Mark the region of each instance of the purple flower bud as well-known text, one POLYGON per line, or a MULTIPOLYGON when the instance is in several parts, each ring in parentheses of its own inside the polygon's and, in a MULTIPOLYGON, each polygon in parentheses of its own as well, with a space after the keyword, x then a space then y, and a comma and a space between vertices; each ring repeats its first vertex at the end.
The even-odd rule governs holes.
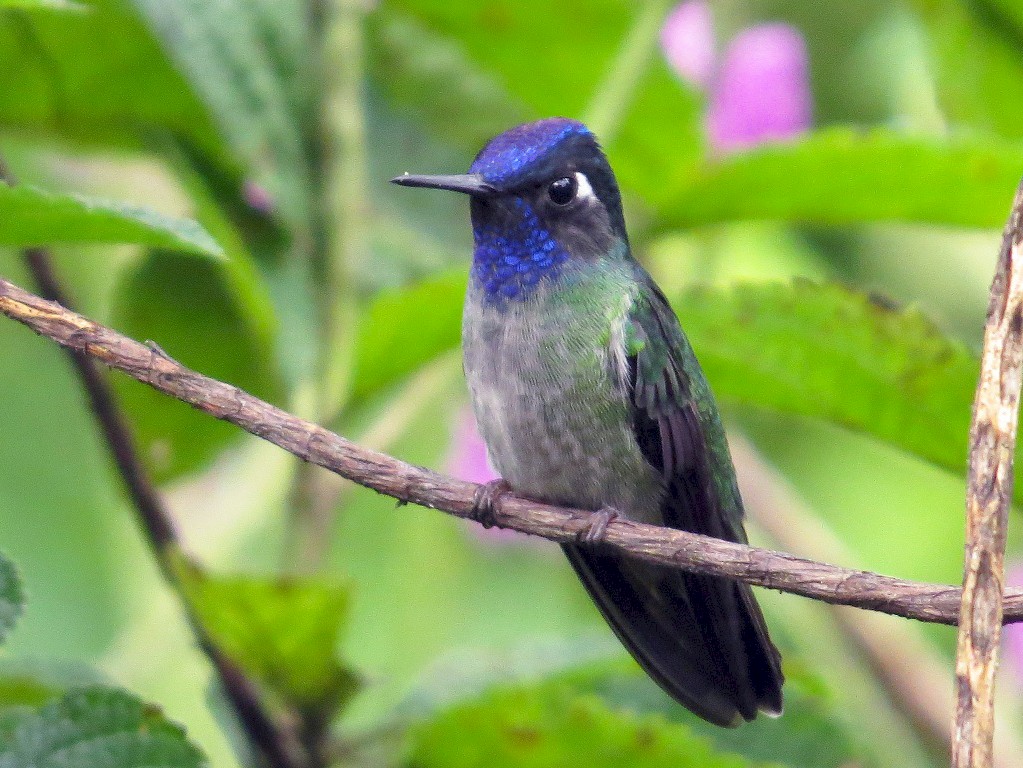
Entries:
POLYGON ((691 0, 676 6, 667 16, 661 29, 661 46, 667 61, 677 74, 696 87, 703 88, 708 85, 713 75, 715 60, 715 44, 712 13, 708 3, 698 0, 691 0))
POLYGON ((274 209, 274 200, 267 189, 254 181, 250 179, 244 181, 243 188, 243 198, 248 206, 256 212, 267 215, 272 214, 274 209))
POLYGON ((803 36, 794 28, 784 23, 758 25, 737 35, 728 46, 721 68, 711 90, 711 102, 706 119, 709 140, 716 151, 726 152, 768 141, 793 137, 807 130, 812 122, 812 101, 809 85, 807 52, 803 36))

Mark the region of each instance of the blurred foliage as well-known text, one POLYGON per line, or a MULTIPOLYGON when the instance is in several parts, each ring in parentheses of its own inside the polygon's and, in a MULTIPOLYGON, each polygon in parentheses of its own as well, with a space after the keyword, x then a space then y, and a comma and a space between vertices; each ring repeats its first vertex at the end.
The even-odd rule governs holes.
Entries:
MULTIPOLYGON (((339 299, 324 279, 339 258, 329 201, 332 179, 366 179, 362 258, 340 270, 354 278, 341 309, 356 319, 350 401, 334 423, 418 463, 441 466, 463 393, 430 376, 457 346, 469 235, 464 201, 388 188, 384 180, 402 171, 460 171, 489 137, 519 121, 557 113, 593 121, 621 182, 635 251, 666 286, 723 405, 871 567, 955 580, 961 567, 959 504, 985 282, 1023 161, 1018 107, 1023 71, 1023 12, 1010 0, 917 0, 909 6, 876 0, 850 9, 777 0, 716 3, 718 50, 750 24, 780 19, 797 24, 807 40, 819 123, 800 138, 721 155, 703 133, 708 94, 676 77, 658 52, 658 23, 670 3, 388 0, 377 5, 293 0, 0 0, 0 150, 24 186, 0 188, 0 274, 26 285, 17 246, 56 245, 57 266, 84 311, 198 369, 310 417, 327 356, 321 326, 339 299), (324 90, 338 72, 362 72, 363 88, 354 100, 324 90), (363 145, 337 157, 326 140, 338 121, 363 145), (879 287, 910 303, 903 309, 869 289, 879 287)), ((121 378, 116 387, 152 473, 178 514, 184 540, 224 571, 274 575, 221 577, 183 567, 179 573, 192 609, 218 643, 284 711, 297 711, 343 754, 399 765, 800 765, 884 764, 885 745, 844 716, 855 693, 804 644, 786 646, 787 714, 731 731, 714 730, 672 703, 625 658, 582 665, 608 631, 551 548, 471 537, 454 521, 403 510, 367 492, 343 490, 325 527, 327 563, 286 560, 310 495, 294 465, 252 447, 235 429, 121 378), (432 662, 458 648, 481 659, 549 636, 581 638, 559 665, 535 658, 526 680, 495 679, 411 712, 406 698, 432 662), (368 757, 366 738, 397 730, 401 744, 368 757)), ((153 568, 129 522, 120 488, 69 368, 55 351, 7 324, 0 326, 5 441, 0 441, 0 542, 23 569, 26 589, 0 557, 0 638, 8 633, 28 591, 34 599, 7 656, 88 663, 176 711, 217 766, 249 759, 227 746, 235 731, 209 717, 204 678, 181 680, 182 660, 194 662, 179 615, 152 595, 153 568)), ((60 667, 26 675, 0 666, 0 767, 42 764, 59 740, 88 768, 106 751, 119 764, 201 765, 203 758, 161 714, 129 694, 106 688, 63 690, 60 667)), ((813 618, 776 611, 768 617, 781 637, 827 636, 813 618)), ((920 735, 913 762, 934 766, 920 735)))
POLYGON ((300 712, 313 714, 328 720, 335 716, 360 688, 360 680, 357 674, 337 661, 335 654, 339 636, 349 620, 350 589, 343 585, 294 578, 275 581, 241 577, 209 576, 183 560, 175 567, 187 598, 213 640, 253 678, 267 686, 287 705, 300 712))
POLYGON ((20 577, 13 563, 0 553, 0 643, 4 640, 14 626, 23 610, 25 601, 22 582, 20 577))

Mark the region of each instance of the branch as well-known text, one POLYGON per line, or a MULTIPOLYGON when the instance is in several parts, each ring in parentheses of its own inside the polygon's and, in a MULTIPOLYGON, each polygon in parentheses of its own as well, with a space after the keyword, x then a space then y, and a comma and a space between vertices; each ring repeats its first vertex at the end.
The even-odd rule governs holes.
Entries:
MULTIPOLYGON (((359 446, 316 425, 289 414, 234 387, 192 371, 160 352, 22 289, 0 277, 0 311, 67 348, 78 350, 206 413, 232 423, 312 463, 399 500, 445 511, 459 517, 473 519, 473 498, 479 486, 440 475, 359 446)), ((645 560, 705 574, 730 578, 831 603, 849 605, 924 621, 957 624, 961 591, 955 587, 911 582, 864 571, 837 567, 765 549, 755 548, 683 531, 616 519, 607 526, 605 545, 645 560)), ((543 505, 510 494, 499 497, 495 511, 497 525, 561 542, 575 541, 577 534, 587 529, 590 512, 543 505)), ((1014 590, 1005 597, 1006 621, 1023 621, 1023 590, 1014 590)))
POLYGON ((1023 237, 1023 184, 1017 192, 1004 234, 990 297, 981 363, 981 373, 974 404, 969 456, 965 560, 961 612, 964 619, 959 630, 956 664, 956 710, 952 732, 954 768, 986 768, 992 764, 994 721, 994 683, 1003 612, 1004 560, 1008 514, 1012 499, 1013 471, 1023 358, 1023 264, 1019 251, 1023 237))
MULTIPOLYGON (((118 404, 107 378, 94 359, 83 350, 65 347, 88 397, 91 408, 136 512, 141 527, 165 578, 179 595, 198 644, 210 661, 247 737, 273 768, 295 768, 298 764, 296 744, 280 728, 264 707, 255 685, 216 645, 205 630, 181 593, 171 562, 174 552, 183 552, 170 515, 144 467, 131 428, 118 404)), ((53 268, 49 252, 42 248, 26 248, 23 252, 24 259, 41 292, 46 298, 65 306, 71 304, 53 268)), ((14 177, 0 156, 0 183, 14 183, 14 177)))

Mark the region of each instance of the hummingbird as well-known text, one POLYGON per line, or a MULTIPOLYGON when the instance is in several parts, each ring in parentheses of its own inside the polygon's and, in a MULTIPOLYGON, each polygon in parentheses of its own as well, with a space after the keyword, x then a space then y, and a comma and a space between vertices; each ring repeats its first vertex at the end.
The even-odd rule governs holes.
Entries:
POLYGON ((647 674, 680 704, 713 724, 729 727, 754 719, 759 711, 778 716, 782 709, 782 663, 748 584, 685 572, 631 558, 599 546, 608 522, 617 517, 746 543, 743 507, 719 412, 694 352, 664 294, 631 252, 617 180, 594 134, 581 121, 550 117, 515 127, 488 141, 464 175, 398 175, 395 184, 460 192, 469 196, 474 247, 462 323, 463 364, 473 410, 491 461, 503 479, 488 485, 479 502, 484 508, 507 490, 539 502, 594 511, 590 526, 576 543, 561 545, 579 578, 613 631, 647 674))

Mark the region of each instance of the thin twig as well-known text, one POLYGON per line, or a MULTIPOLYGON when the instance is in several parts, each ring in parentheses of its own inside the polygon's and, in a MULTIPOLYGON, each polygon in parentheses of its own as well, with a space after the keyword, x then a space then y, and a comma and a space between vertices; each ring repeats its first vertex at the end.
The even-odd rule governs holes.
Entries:
MULTIPOLYGON (((86 352, 100 361, 222 420, 228 421, 304 459, 391 497, 472 519, 475 514, 473 500, 479 485, 446 477, 356 445, 334 433, 285 412, 226 383, 203 376, 150 348, 0 278, 0 311, 64 346, 86 352)), ((755 548, 683 531, 618 519, 607 525, 605 545, 645 560, 711 575, 727 577, 836 604, 844 604, 929 622, 957 624, 961 594, 957 587, 910 582, 860 570, 841 568, 770 550, 755 548)), ((588 529, 591 512, 548 506, 509 494, 497 500, 495 514, 497 525, 561 542, 575 541, 578 534, 588 529)), ((1023 590, 1013 590, 1005 597, 1006 621, 1023 621, 1023 590)))
POLYGON ((987 768, 992 765, 994 722, 994 683, 1003 612, 1004 558, 1008 513, 1012 500, 1013 470, 1023 358, 1023 258, 1020 249, 1023 238, 1023 184, 1016 195, 1004 235, 990 297, 981 363, 981 374, 975 398, 970 436, 965 562, 956 665, 956 711, 952 728, 953 768, 987 768))
MULTIPOLYGON (((294 746, 265 709, 255 686, 234 662, 227 658, 204 629, 182 593, 172 565, 172 558, 182 550, 170 515, 144 467, 131 429, 104 374, 94 359, 83 351, 68 347, 66 351, 87 394, 91 408, 136 512, 142 528, 164 576, 179 595, 199 646, 210 660, 221 682, 227 699, 234 709, 247 736, 272 768, 295 768, 300 765, 294 746)), ((23 251, 24 259, 43 296, 64 306, 70 306, 71 302, 56 275, 48 252, 41 248, 28 248, 23 251)), ((13 184, 14 178, 0 156, 0 183, 13 184)))

